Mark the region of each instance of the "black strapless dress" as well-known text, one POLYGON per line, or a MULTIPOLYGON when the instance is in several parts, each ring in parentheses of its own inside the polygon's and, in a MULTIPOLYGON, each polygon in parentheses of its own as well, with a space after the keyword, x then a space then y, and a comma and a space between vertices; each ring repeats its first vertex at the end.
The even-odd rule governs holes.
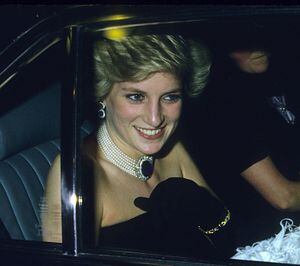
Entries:
POLYGON ((187 256, 191 256, 201 258, 227 258, 233 254, 234 250, 231 243, 231 234, 230 230, 231 226, 229 211, 205 189, 198 186, 195 182, 182 178, 170 178, 158 184, 151 194, 149 198, 140 197, 135 199, 134 204, 138 207, 146 212, 136 217, 124 222, 110 226, 101 229, 99 240, 99 246, 114 247, 143 251, 158 252, 172 255, 187 256))

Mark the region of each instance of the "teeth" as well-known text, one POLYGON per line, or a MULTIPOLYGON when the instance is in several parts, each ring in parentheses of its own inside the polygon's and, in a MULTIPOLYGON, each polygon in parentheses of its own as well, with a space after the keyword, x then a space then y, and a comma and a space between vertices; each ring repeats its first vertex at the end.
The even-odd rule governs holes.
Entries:
POLYGON ((144 134, 151 136, 158 134, 161 130, 161 129, 152 130, 140 128, 137 128, 138 130, 144 134))

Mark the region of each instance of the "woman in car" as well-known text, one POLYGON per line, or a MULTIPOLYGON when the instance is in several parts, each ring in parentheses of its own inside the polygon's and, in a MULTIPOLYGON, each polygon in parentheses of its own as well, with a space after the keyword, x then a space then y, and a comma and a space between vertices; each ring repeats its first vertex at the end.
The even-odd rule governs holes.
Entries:
MULTIPOLYGON (((95 133, 88 137, 83 143, 83 154, 85 165, 89 165, 92 173, 83 177, 93 180, 95 213, 95 245, 107 246, 166 252, 179 255, 190 255, 202 257, 216 257, 218 253, 224 257, 228 249, 230 239, 225 237, 229 227, 227 223, 230 219, 230 213, 216 197, 210 189, 194 163, 175 133, 178 125, 185 96, 197 96, 205 85, 210 69, 210 61, 208 51, 198 42, 185 40, 181 36, 161 35, 143 35, 126 37, 116 40, 102 39, 95 44, 94 53, 96 83, 95 88, 95 98, 99 108, 99 125, 95 133), (222 239, 226 244, 222 245, 222 239)), ((45 241, 61 242, 60 161, 59 156, 55 161, 49 174, 46 191, 48 209, 43 218, 43 236, 45 241)))

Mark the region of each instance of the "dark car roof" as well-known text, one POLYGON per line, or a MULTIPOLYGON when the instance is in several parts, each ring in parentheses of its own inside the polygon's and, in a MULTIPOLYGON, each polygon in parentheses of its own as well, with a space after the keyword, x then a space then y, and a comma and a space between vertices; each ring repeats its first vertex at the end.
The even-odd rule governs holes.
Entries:
POLYGON ((72 6, 56 5, 28 5, 13 4, 9 5, 2 5, 0 9, 0 25, 1 29, 0 48, 0 52, 11 43, 19 36, 24 32, 25 32, 33 26, 46 18, 53 16, 61 12, 61 11, 71 7, 72 6))

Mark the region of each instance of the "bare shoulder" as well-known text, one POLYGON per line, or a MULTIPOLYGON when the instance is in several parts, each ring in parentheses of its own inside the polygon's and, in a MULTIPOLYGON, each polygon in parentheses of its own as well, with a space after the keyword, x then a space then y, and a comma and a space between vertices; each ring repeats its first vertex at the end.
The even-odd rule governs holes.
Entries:
POLYGON ((45 200, 46 208, 43 209, 45 210, 42 214, 42 222, 43 236, 43 240, 49 242, 62 242, 61 231, 61 158, 59 154, 55 159, 50 169, 47 179, 45 191, 45 200))
POLYGON ((193 181, 199 185, 208 189, 211 191, 207 183, 204 179, 200 171, 189 153, 181 142, 177 142, 174 147, 174 153, 177 159, 181 169, 183 178, 185 178, 193 181))
POLYGON ((61 174, 61 157, 59 153, 54 160, 52 165, 49 171, 47 179, 45 193, 46 191, 46 196, 49 198, 55 198, 58 196, 60 196, 60 192, 61 174))
POLYGON ((173 155, 177 157, 179 161, 185 163, 183 162, 188 162, 192 160, 191 156, 190 155, 186 149, 182 142, 178 141, 174 146, 174 148, 172 150, 173 155))

